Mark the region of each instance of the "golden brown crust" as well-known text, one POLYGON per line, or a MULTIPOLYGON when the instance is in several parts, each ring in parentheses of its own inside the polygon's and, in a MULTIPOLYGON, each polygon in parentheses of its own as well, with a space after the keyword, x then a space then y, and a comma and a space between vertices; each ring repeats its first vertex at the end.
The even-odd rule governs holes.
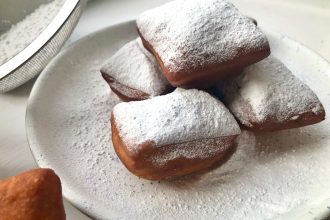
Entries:
POLYGON ((143 36, 137 27, 137 31, 140 37, 145 48, 151 52, 155 57, 163 73, 168 80, 172 86, 186 88, 207 88, 215 84, 222 79, 237 72, 243 68, 249 65, 257 62, 265 58, 270 55, 270 50, 269 46, 266 47, 259 51, 252 51, 247 55, 238 55, 239 58, 226 63, 212 65, 207 67, 203 66, 196 69, 192 71, 188 69, 181 72, 172 72, 164 66, 164 64, 160 57, 149 42, 146 41, 143 36), (184 74, 188 72, 190 74, 184 74), (189 75, 189 77, 186 76, 189 75))
MULTIPOLYGON (((232 150, 235 144, 236 135, 228 137, 223 137, 222 142, 223 148, 213 155, 205 158, 190 158, 179 157, 160 165, 155 164, 151 159, 156 156, 166 154, 169 149, 177 147, 177 144, 163 146, 161 147, 154 147, 154 143, 145 143, 140 146, 138 152, 134 153, 128 150, 128 148, 120 136, 116 125, 114 117, 112 113, 111 118, 112 141, 116 153, 127 169, 137 176, 152 180, 157 180, 174 178, 180 176, 185 175, 212 167, 219 164, 227 158, 227 156, 232 150)), ((191 145, 196 144, 196 142, 190 142, 191 145)))
MULTIPOLYGON (((107 82, 110 87, 111 90, 122 100, 126 102, 133 101, 138 101, 148 99, 152 97, 151 95, 141 91, 127 86, 123 84, 122 84, 112 77, 105 73, 104 74, 101 70, 102 76, 106 82, 107 82)), ((174 89, 173 87, 169 86, 168 86, 166 90, 162 95, 172 92, 174 89)))
POLYGON ((321 112, 322 113, 315 114, 311 111, 300 114, 295 120, 290 120, 280 121, 276 119, 272 119, 270 118, 265 120, 261 123, 256 120, 255 117, 250 117, 252 118, 247 119, 251 125, 252 126, 245 126, 248 130, 257 131, 269 131, 267 132, 289 129, 297 128, 301 127, 318 123, 324 120, 325 118, 325 112, 323 108, 321 112))
POLYGON ((0 219, 5 220, 62 220, 66 219, 63 203, 61 185, 59 177, 50 169, 34 169, 5 180, 0 181, 0 219))
MULTIPOLYGON (((307 111, 301 114, 293 120, 292 118, 296 115, 290 115, 287 117, 291 120, 279 120, 275 118, 268 118, 262 121, 258 120, 253 112, 251 105, 243 99, 240 99, 241 104, 241 108, 244 113, 246 117, 244 121, 249 125, 244 125, 241 120, 240 120, 233 114, 242 129, 243 128, 253 131, 265 131, 269 132, 282 130, 289 129, 297 128, 318 123, 325 120, 325 111, 321 103, 321 110, 317 114, 312 111, 307 111)), ((225 99, 217 87, 210 88, 210 92, 220 99, 224 104, 228 106, 228 100, 225 99)))
POLYGON ((136 101, 148 99, 150 98, 150 94, 145 93, 139 90, 134 89, 120 83, 115 79, 107 74, 101 71, 102 75, 102 76, 106 82, 107 82, 111 89, 118 97, 124 101, 128 102, 129 101, 136 101))

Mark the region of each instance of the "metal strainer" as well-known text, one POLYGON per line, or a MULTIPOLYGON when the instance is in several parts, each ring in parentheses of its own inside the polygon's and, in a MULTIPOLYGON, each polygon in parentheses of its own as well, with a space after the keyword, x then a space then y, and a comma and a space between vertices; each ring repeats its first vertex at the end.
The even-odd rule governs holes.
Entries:
MULTIPOLYGON (((23 50, 15 56, 0 66, 0 92, 3 93, 15 88, 23 84, 41 72, 42 69, 46 66, 49 61, 61 48, 72 32, 77 23, 86 4, 87 0, 66 0, 57 14, 46 28, 36 39, 23 50)), ((40 4, 50 2, 46 0, 42 1, 25 1, 30 4, 33 2, 40 5, 40 4)), ((25 2, 24 0, 19 2, 25 2)))

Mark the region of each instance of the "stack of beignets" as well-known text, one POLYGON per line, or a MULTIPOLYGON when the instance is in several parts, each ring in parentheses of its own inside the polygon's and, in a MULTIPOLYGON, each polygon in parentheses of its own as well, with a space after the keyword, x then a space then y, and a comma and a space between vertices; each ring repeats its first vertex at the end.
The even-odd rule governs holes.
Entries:
POLYGON ((236 138, 239 134, 240 130, 234 118, 244 127, 258 131, 272 131, 299 127, 316 123, 324 120, 325 113, 322 105, 311 89, 297 78, 278 59, 269 56, 270 50, 267 38, 257 26, 255 21, 243 15, 230 3, 224 0, 176 0, 154 9, 149 10, 140 15, 137 20, 137 31, 141 39, 129 42, 104 64, 101 70, 103 78, 109 83, 110 87, 122 100, 135 102, 121 103, 114 107, 111 117, 112 139, 116 153, 127 168, 135 175, 149 179, 167 179, 187 174, 219 164, 234 147, 236 138), (221 100, 204 91, 195 88, 214 92, 221 100), (171 85, 178 88, 171 94, 171 85), (229 110, 220 101, 224 101, 229 110))

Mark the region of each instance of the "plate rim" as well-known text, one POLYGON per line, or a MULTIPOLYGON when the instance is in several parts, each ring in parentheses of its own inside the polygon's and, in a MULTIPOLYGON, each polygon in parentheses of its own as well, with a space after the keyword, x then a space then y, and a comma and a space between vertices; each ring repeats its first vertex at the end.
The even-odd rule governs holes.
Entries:
MULTIPOLYGON (((89 39, 109 31, 112 29, 119 28, 135 23, 135 19, 133 19, 107 26, 96 31, 90 33, 86 35, 62 49, 47 65, 41 72, 33 86, 28 99, 27 102, 25 114, 25 129, 26 137, 31 154, 38 167, 44 167, 39 164, 37 153, 35 153, 39 151, 37 146, 33 146, 32 141, 36 135, 33 126, 30 126, 31 110, 33 105, 38 98, 39 91, 43 81, 48 74, 52 74, 50 70, 55 63, 62 58, 65 54, 89 39)), ((325 67, 325 74, 330 78, 330 62, 320 54, 304 44, 289 37, 284 34, 270 30, 261 25, 260 28, 266 33, 280 38, 284 38, 293 43, 302 47, 305 51, 314 55, 320 58, 320 62, 322 62, 325 67)), ((100 215, 96 210, 92 208, 84 211, 83 207, 78 204, 68 195, 62 190, 62 194, 65 199, 76 208, 84 214, 92 219, 100 215)), ((330 216, 330 209, 328 209, 315 215, 316 217, 322 219, 326 217, 330 216)), ((299 217, 312 217, 307 215, 309 210, 307 210, 306 213, 299 217)), ((291 212, 297 209, 293 209, 283 215, 290 215, 291 212)), ((69 186, 67 191, 71 191, 69 186)), ((302 207, 299 205, 298 209, 302 207)), ((63 182, 62 187, 63 189, 63 182)), ((329 197, 330 200, 330 194, 329 197)))

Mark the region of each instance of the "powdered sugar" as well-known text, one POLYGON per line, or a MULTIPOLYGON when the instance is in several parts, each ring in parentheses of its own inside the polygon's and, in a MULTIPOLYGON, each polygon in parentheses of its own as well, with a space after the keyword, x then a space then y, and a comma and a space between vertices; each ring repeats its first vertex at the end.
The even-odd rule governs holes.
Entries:
MULTIPOLYGON (((254 133, 245 131, 239 136, 237 150, 225 164, 211 171, 195 174, 172 181, 148 181, 132 175, 118 159, 111 143, 110 113, 113 107, 120 100, 111 92, 99 73, 100 62, 108 58, 121 42, 127 42, 137 36, 134 22, 96 33, 69 49, 70 53, 63 54, 48 69, 46 73, 40 76, 31 98, 27 113, 27 129, 35 132, 28 132, 29 142, 39 165, 53 168, 61 178, 64 194, 71 201, 94 219, 211 219, 221 219, 225 220, 238 219, 246 220, 319 218, 320 211, 325 211, 330 204, 319 205, 319 201, 326 201, 330 194, 330 122, 329 118, 319 124, 302 128, 269 133, 260 132, 254 133), (299 207, 298 217, 288 213, 299 207), (310 208, 312 204, 320 208, 315 211, 310 208)), ((301 79, 316 92, 326 109, 330 110, 329 74, 325 73, 330 67, 316 55, 299 44, 280 36, 267 33, 272 46, 272 53, 283 61, 301 79)))
POLYGON ((136 39, 126 44, 103 65, 101 72, 108 74, 120 83, 127 86, 131 88, 140 90, 152 96, 160 95, 166 92, 170 87, 168 82, 162 74, 154 57, 144 48, 140 39, 136 39))
POLYGON ((14 25, 6 32, 0 36, 0 65, 6 62, 24 49, 37 38, 40 33, 49 25, 51 21, 56 15, 63 4, 64 0, 54 0, 46 4, 44 4, 39 7, 32 13, 27 16, 21 21, 15 25, 14 25))
POLYGON ((256 51, 264 49, 268 46, 267 38, 252 21, 243 15, 230 3, 224 0, 176 0, 154 9, 145 12, 140 15, 137 20, 137 25, 140 32, 148 43, 149 42, 160 57, 165 67, 172 71, 179 72, 187 69, 195 69, 207 65, 228 62, 234 59, 239 54, 249 54, 253 48, 256 51))
POLYGON ((184 158, 193 159, 197 158, 202 159, 209 158, 218 154, 224 154, 228 151, 230 147, 233 147, 233 143, 234 137, 220 137, 222 138, 209 139, 205 139, 189 142, 173 145, 175 146, 165 146, 166 150, 163 152, 157 152, 153 155, 151 155, 150 159, 155 166, 159 166, 161 167, 168 162, 180 158, 184 158))
POLYGON ((312 90, 291 73, 291 71, 287 68, 277 59, 273 57, 268 57, 262 61, 247 67, 239 77, 236 77, 236 81, 230 83, 229 80, 220 84, 219 88, 222 90, 230 109, 243 124, 249 126, 249 123, 244 120, 249 117, 244 103, 251 107, 252 114, 257 120, 261 122, 267 119, 272 118, 279 121, 296 120, 298 119, 300 114, 313 111, 316 115, 323 111, 322 105, 312 90))
POLYGON ((237 135, 241 132, 234 118, 222 103, 207 93, 196 89, 186 90, 178 88, 173 92, 167 95, 156 97, 152 99, 141 101, 125 103, 121 103, 115 106, 113 110, 113 114, 121 137, 131 148, 130 150, 133 152, 137 151, 139 146, 145 142, 150 141, 158 146, 182 143, 197 140, 222 137, 227 136, 237 135))

